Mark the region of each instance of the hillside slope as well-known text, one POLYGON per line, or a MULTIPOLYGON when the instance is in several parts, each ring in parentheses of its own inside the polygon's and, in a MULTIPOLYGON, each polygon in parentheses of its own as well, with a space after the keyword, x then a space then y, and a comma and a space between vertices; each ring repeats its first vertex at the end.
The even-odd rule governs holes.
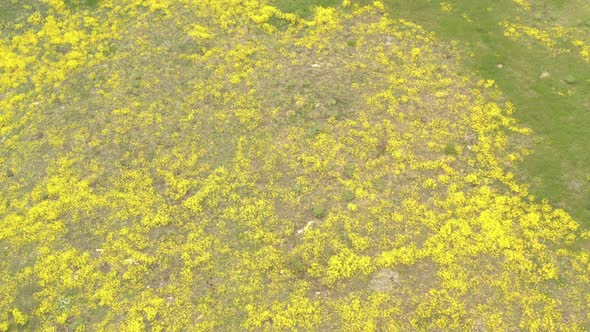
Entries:
POLYGON ((265 2, 236 0, 103 0, 96 2, 46 0, 25 21, 3 31, 0 41, 0 109, 0 258, 0 330, 117 330, 130 331, 223 330, 512 330, 584 330, 590 317, 590 255, 580 247, 590 236, 563 210, 535 202, 526 185, 513 180, 519 162, 528 152, 530 130, 521 127, 513 117, 514 106, 501 95, 494 82, 458 73, 459 52, 411 22, 389 18, 382 4, 317 8, 309 19, 285 13, 265 2))

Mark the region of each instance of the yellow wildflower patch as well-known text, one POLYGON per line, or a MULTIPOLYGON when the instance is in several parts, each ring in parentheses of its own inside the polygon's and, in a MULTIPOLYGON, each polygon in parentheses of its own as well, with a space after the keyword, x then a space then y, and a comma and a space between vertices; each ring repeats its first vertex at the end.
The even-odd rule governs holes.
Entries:
MULTIPOLYGON (((0 225, 0 330, 127 330, 131 331, 292 330, 344 331, 413 330, 550 330, 581 329, 588 316, 589 256, 571 244, 588 240, 588 234, 564 211, 530 199, 526 185, 514 180, 515 165, 526 153, 528 129, 520 127, 513 117, 515 107, 503 99, 494 81, 458 74, 457 51, 417 25, 385 15, 381 1, 365 6, 317 7, 309 20, 279 10, 266 0, 100 0, 93 9, 76 8, 61 0, 45 0, 46 8, 31 15, 23 27, 12 27, 13 38, 0 38, 0 225)), ((552 34, 566 37, 568 31, 546 30, 505 22, 508 38, 531 38, 547 47, 555 47, 552 34)), ((586 45, 579 37, 570 44, 584 51, 586 45)))

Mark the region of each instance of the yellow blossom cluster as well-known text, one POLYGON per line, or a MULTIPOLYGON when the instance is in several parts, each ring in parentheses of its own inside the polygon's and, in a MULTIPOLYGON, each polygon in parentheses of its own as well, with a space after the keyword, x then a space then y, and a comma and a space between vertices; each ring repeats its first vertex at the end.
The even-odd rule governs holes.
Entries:
POLYGON ((549 25, 548 28, 546 23, 542 26, 538 24, 521 23, 517 21, 506 21, 499 23, 504 29, 504 36, 514 41, 521 40, 526 40, 541 46, 554 54, 572 53, 577 54, 586 61, 590 61, 590 36, 587 31, 573 26, 565 26, 558 24, 549 25))

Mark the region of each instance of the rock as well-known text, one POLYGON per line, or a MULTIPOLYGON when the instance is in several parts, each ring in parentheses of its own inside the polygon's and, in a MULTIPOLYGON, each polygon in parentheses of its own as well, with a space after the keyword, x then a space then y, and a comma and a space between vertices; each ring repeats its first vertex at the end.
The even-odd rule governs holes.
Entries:
POLYGON ((297 233, 299 235, 300 235, 308 229, 313 225, 315 221, 314 220, 310 220, 303 228, 298 230, 297 233))
POLYGON ((539 78, 542 79, 549 77, 550 77, 550 74, 548 72, 544 71, 540 74, 539 78))
POLYGON ((369 283, 369 288, 375 291, 388 292, 393 291, 399 287, 400 283, 400 277, 399 273, 393 270, 388 268, 384 268, 377 271, 372 278, 369 283))

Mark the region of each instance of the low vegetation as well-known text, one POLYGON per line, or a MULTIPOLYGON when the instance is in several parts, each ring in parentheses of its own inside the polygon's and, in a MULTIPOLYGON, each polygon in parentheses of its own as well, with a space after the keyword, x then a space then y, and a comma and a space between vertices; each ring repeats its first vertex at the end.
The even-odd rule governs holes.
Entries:
MULTIPOLYGON (((259 0, 119 0, 81 1, 45 0, 8 23, 0 38, 0 221, 0 330, 128 331, 297 330, 389 331, 404 330, 584 330, 590 328, 590 255, 585 249, 590 233, 565 211, 533 195, 519 177, 519 165, 535 146, 535 134, 515 119, 515 107, 494 81, 462 70, 463 52, 411 21, 392 17, 382 2, 362 5, 348 0, 302 13, 259 0)), ((510 38, 538 42, 521 21, 505 23, 510 38)), ((582 60, 584 48, 573 38, 569 47, 582 60)))

